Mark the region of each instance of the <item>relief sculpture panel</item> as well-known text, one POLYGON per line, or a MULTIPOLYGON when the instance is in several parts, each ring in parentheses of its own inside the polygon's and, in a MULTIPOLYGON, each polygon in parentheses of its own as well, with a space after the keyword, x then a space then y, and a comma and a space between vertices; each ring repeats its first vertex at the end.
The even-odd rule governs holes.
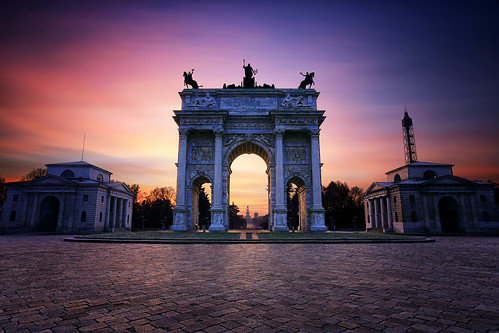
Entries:
POLYGON ((284 150, 284 157, 286 161, 293 164, 306 163, 307 163, 307 158, 306 147, 300 146, 295 146, 293 147, 286 147, 284 150))
POLYGON ((194 161, 211 161, 213 158, 213 147, 209 146, 193 146, 192 149, 191 159, 194 161))

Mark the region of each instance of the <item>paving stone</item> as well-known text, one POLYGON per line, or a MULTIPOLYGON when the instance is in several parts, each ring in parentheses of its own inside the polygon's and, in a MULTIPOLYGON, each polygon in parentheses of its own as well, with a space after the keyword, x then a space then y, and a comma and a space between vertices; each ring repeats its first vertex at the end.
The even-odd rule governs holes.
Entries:
POLYGON ((410 244, 234 244, 228 245, 102 244, 63 242, 64 236, 13 235, 0 237, 0 332, 29 332, 33 331, 70 332, 86 331, 109 332, 115 331, 146 332, 164 331, 235 332, 376 332, 497 332, 499 328, 499 237, 437 237, 434 243, 410 244))

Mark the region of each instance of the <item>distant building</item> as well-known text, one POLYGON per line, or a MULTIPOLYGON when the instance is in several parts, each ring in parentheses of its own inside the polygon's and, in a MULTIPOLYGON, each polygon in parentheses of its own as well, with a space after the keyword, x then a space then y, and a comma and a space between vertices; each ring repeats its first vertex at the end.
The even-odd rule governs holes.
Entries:
POLYGON ((250 213, 249 206, 247 206, 246 215, 245 214, 246 226, 250 228, 251 228, 252 223, 252 219, 250 213))
POLYGON ((104 231, 127 230, 131 229, 133 194, 124 183, 110 181, 111 172, 83 161, 65 163, 47 164, 47 176, 28 181, 7 183, 7 193, 0 219, 0 229, 3 233, 22 232, 91 233, 104 231))
POLYGON ((494 184, 467 180, 453 175, 452 164, 444 164, 421 162, 417 161, 412 121, 406 112, 402 122, 404 129, 404 139, 407 164, 386 173, 387 177, 387 182, 374 182, 366 191, 364 197, 364 206, 367 230, 378 229, 399 233, 426 232, 438 233, 443 232, 499 232, 499 215, 494 196, 494 184))

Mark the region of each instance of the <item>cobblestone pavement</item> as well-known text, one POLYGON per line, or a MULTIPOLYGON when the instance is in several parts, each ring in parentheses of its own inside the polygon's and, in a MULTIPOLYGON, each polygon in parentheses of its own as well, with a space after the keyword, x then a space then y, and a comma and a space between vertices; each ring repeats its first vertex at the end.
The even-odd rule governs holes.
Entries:
POLYGON ((63 242, 63 236, 0 236, 0 332, 21 332, 25 331, 64 332, 80 331, 177 332, 338 332, 342 331, 369 332, 445 332, 497 331, 499 323, 499 237, 439 237, 435 243, 410 244, 253 244, 213 245, 109 244, 96 244, 63 242))

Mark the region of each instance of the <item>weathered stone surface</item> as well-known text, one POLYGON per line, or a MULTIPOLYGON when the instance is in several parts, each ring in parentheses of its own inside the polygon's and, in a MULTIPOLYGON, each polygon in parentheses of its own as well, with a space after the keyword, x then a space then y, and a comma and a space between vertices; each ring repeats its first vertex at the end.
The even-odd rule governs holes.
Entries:
POLYGON ((63 242, 63 236, 0 236, 0 332, 38 331, 55 332, 84 331, 203 331, 336 332, 351 330, 362 332, 419 332, 423 331, 476 332, 498 331, 499 327, 499 257, 499 237, 439 237, 434 243, 414 244, 367 244, 319 245, 315 244, 215 245, 191 245, 95 244, 63 242))

